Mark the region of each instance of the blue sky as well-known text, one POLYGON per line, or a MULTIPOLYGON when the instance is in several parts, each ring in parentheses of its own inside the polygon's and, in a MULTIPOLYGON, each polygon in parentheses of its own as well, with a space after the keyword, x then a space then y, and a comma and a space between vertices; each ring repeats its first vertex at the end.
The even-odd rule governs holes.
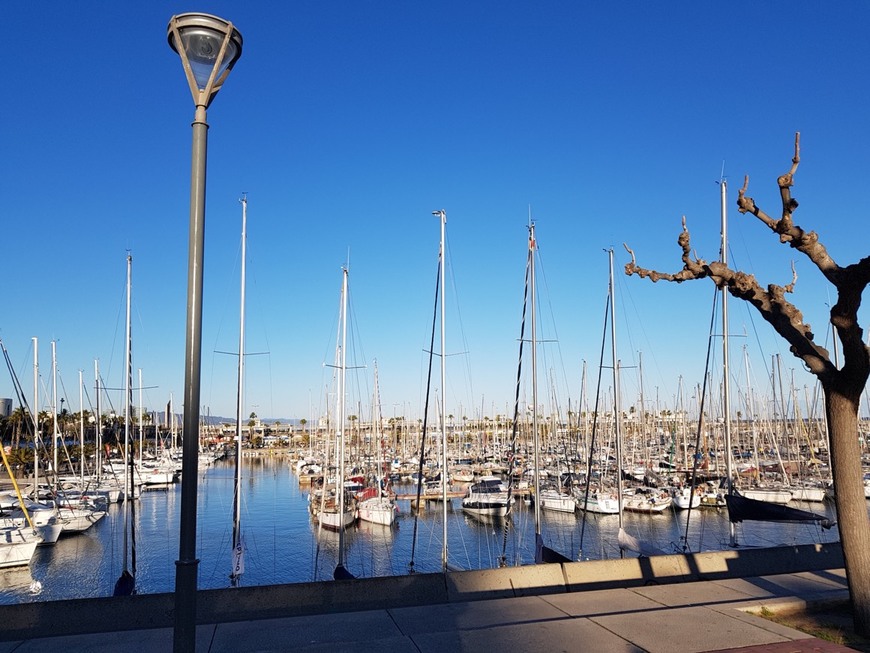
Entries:
MULTIPOLYGON (((625 368, 623 405, 636 402, 638 352, 642 352, 645 399, 672 409, 680 376, 689 393, 702 378, 713 294, 711 283, 655 284, 621 275, 627 241, 643 266, 677 271, 680 218, 685 214, 698 256, 715 260, 719 247, 719 180, 723 168, 729 183, 731 261, 764 283, 788 283, 793 259, 799 275, 794 300, 825 343, 826 305, 833 297, 817 271, 733 205, 746 173, 752 197, 773 215, 780 211, 775 179, 789 168, 795 131, 802 132, 802 162, 796 178, 797 223, 818 232, 838 263, 849 264, 868 254, 862 202, 870 143, 866 122, 870 96, 869 7, 857 2, 822 7, 818 3, 356 2, 66 3, 4 2, 8 26, 2 129, 4 299, 0 335, 25 388, 31 388, 31 337, 38 336, 44 388, 49 383, 49 342, 56 339, 61 380, 70 405, 78 407, 78 369, 91 382, 94 358, 99 360, 107 386, 122 385, 125 252, 133 252, 134 368, 142 368, 146 407, 157 408, 182 397, 192 103, 177 55, 166 44, 166 22, 176 12, 205 11, 232 20, 244 36, 244 54, 211 107, 207 183, 202 405, 215 416, 235 414, 235 359, 222 353, 237 348, 241 194, 248 193, 248 352, 269 352, 248 358, 245 413, 311 419, 326 410, 335 345, 342 266, 349 258, 355 366, 352 403, 368 415, 373 360, 377 358, 383 414, 421 414, 440 231, 432 210, 447 210, 448 413, 468 416, 506 414, 513 400, 529 214, 537 224, 542 340, 539 377, 556 385, 562 411, 579 401, 582 361, 588 361, 589 402, 593 402, 607 289, 607 247, 616 249, 619 354, 625 368)), ((785 382, 812 388, 812 381, 765 322, 732 300, 731 330, 737 376, 746 344, 758 393, 769 393, 770 356, 781 353, 785 382)), ((14 396, 7 373, 0 377, 0 396, 14 396)))

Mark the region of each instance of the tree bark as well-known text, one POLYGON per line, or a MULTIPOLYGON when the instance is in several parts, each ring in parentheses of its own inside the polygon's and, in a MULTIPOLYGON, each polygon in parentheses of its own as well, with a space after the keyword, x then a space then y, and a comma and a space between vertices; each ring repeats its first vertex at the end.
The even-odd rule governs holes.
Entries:
POLYGON ((831 466, 834 483, 839 529, 853 611, 854 624, 857 631, 865 635, 870 632, 870 528, 864 491, 862 461, 857 429, 858 399, 848 396, 835 387, 824 387, 826 402, 826 412, 831 443, 831 466))

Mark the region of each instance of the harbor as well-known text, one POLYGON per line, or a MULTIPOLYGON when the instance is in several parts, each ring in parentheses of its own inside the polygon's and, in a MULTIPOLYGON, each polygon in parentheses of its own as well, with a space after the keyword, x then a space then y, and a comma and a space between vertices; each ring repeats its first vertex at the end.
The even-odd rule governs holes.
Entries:
MULTIPOLYGON (((281 450, 262 450, 244 458, 242 517, 246 554, 242 587, 331 581, 338 558, 339 533, 321 528, 309 512, 310 485, 296 475, 294 457, 281 450)), ((105 517, 84 533, 62 536, 53 546, 39 547, 29 567, 0 570, 0 603, 11 604, 111 596, 125 562, 124 504, 110 504, 105 517)), ((625 513, 625 531, 663 554, 838 543, 838 528, 824 529, 816 523, 793 524, 748 522, 736 525, 739 547, 729 547, 729 517, 726 509, 668 510, 655 514, 625 513)), ((411 510, 411 500, 402 498, 392 527, 355 520, 344 532, 344 565, 357 578, 398 577, 409 575, 412 560, 415 573, 442 572, 443 507, 440 502, 425 502, 420 510, 411 510)), ((451 569, 480 570, 533 565, 535 558, 535 511, 522 500, 516 501, 508 519, 484 519, 462 510, 460 498, 450 498, 446 507, 448 561, 451 569)), ((181 483, 143 489, 138 500, 130 502, 134 538, 126 544, 135 548, 135 587, 137 595, 171 592, 175 582, 181 483)), ((230 588, 233 518, 234 459, 221 459, 199 472, 197 536, 198 589, 230 588)), ((623 557, 617 540, 618 516, 598 515, 575 513, 542 511, 541 531, 546 545, 573 560, 617 560, 623 557)), ((835 520, 832 504, 802 505, 835 520)), ((395 488, 400 497, 412 496, 414 485, 398 483, 395 488)))

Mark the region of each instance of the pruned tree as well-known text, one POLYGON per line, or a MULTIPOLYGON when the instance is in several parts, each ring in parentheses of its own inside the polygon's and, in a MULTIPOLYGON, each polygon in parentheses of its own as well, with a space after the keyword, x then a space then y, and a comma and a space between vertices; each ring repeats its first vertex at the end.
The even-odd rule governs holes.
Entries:
POLYGON ((840 533, 856 631, 870 637, 870 528, 864 491, 858 430, 859 399, 870 375, 870 351, 864 342, 858 316, 863 292, 870 281, 870 256, 843 267, 833 259, 814 231, 806 231, 794 223, 793 215, 799 204, 790 194, 800 159, 800 133, 795 136, 794 154, 790 170, 778 178, 782 209, 779 220, 770 216, 747 194, 749 179, 747 175, 738 195, 737 204, 740 213, 754 215, 786 244, 803 254, 835 288, 838 300, 830 309, 830 320, 842 345, 843 365, 838 369, 827 350, 816 342, 810 325, 804 322, 802 314, 786 297, 793 289, 798 277, 792 264, 792 282, 784 286, 771 284, 763 288, 753 275, 732 269, 722 262, 707 262, 692 255, 685 217, 678 243, 682 250, 683 269, 675 273, 664 273, 639 267, 636 263, 634 252, 626 245, 632 261, 625 266, 626 275, 680 283, 689 280, 709 278, 721 289, 726 289, 732 296, 749 302, 790 346, 790 350, 820 382, 824 393, 831 447, 831 463, 840 533))

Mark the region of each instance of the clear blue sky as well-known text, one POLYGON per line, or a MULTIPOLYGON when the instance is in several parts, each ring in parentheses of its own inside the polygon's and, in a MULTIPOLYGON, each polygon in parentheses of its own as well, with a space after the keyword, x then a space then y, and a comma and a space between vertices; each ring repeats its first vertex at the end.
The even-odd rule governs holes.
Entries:
MULTIPOLYGON (((824 343, 829 288, 815 269, 733 205, 745 173, 751 176, 750 194, 772 215, 780 211, 776 177, 788 169, 796 130, 802 133, 802 162, 795 185, 798 224, 818 231, 838 263, 851 264, 869 253, 863 197, 870 160, 870 8, 865 3, 651 2, 212 2, 208 3, 4 2, 6 22, 1 158, 3 303, 0 335, 28 393, 31 384, 31 337, 38 336, 44 388, 49 386, 50 340, 57 340, 59 370, 69 405, 78 409, 78 369, 92 385, 93 361, 99 359, 107 385, 122 386, 125 255, 133 251, 134 368, 142 370, 148 409, 182 398, 192 102, 177 55, 167 45, 166 24, 174 13, 205 11, 232 20, 244 36, 244 54, 208 112, 209 136, 202 403, 214 415, 235 413, 235 359, 213 351, 237 349, 241 193, 248 193, 248 351, 269 353, 248 358, 246 411, 265 417, 313 417, 325 410, 335 344, 342 267, 349 256, 355 364, 366 364, 350 400, 367 416, 373 358, 378 362, 383 413, 420 415, 436 273, 439 227, 431 211, 444 208, 448 216, 448 411, 456 416, 506 413, 513 400, 529 212, 535 220, 540 251, 541 338, 559 341, 541 346, 541 381, 555 378, 562 410, 579 400, 582 360, 588 361, 590 403, 597 375, 607 284, 607 247, 616 248, 619 348, 625 371, 624 406, 636 401, 638 352, 643 352, 644 397, 672 408, 680 375, 689 391, 702 379, 713 292, 711 283, 656 284, 622 275, 627 241, 643 266, 678 270, 680 217, 686 215, 698 256, 715 260, 719 247, 719 179, 723 169, 729 182, 731 260, 764 283, 788 283, 793 259, 800 274, 794 298, 824 343)), ((758 393, 770 393, 764 377, 772 354, 782 354, 786 387, 794 368, 797 387, 813 384, 768 325, 732 300, 731 329, 736 367, 747 345, 758 393)), ((0 396, 14 396, 6 372, 0 375, 0 396)))

